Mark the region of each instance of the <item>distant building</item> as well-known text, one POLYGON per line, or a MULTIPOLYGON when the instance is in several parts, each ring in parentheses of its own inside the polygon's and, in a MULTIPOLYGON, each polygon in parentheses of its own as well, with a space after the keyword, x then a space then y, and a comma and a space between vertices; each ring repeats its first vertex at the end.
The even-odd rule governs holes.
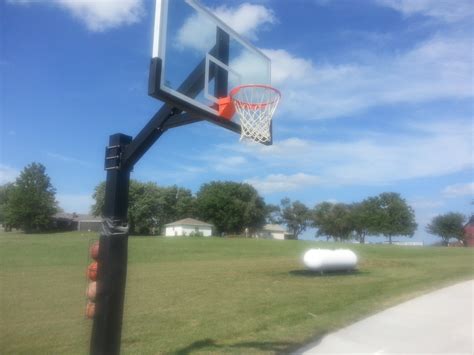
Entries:
POLYGON ((423 246, 424 244, 423 242, 415 241, 396 241, 391 244, 403 246, 423 246))
POLYGON ((55 230, 64 231, 70 231, 77 230, 77 219, 78 215, 75 213, 64 213, 60 212, 62 213, 57 213, 53 215, 52 219, 53 221, 53 225, 55 230))
POLYGON ((465 245, 469 247, 474 247, 474 214, 470 219, 468 223, 464 226, 465 241, 465 245))
POLYGON ((72 231, 76 230, 80 231, 97 232, 101 231, 102 220, 101 218, 86 214, 68 213, 56 213, 53 217, 53 221, 55 229, 63 231, 72 231))
POLYGON ((282 240, 287 239, 290 234, 286 232, 286 229, 280 225, 276 224, 266 224, 257 234, 257 238, 272 239, 282 240))
POLYGON ((205 237, 210 237, 212 234, 213 225, 205 222, 190 218, 186 218, 165 225, 165 236, 168 237, 184 236, 201 235, 205 237))
POLYGON ((77 230, 80 231, 96 232, 100 232, 102 229, 102 218, 93 216, 91 215, 80 215, 78 219, 78 226, 77 230))

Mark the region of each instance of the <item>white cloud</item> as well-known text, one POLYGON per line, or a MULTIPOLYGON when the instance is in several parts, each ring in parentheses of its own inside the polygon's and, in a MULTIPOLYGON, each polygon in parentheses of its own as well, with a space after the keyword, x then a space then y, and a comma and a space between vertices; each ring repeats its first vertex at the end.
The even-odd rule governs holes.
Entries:
POLYGON ((219 7, 213 11, 221 20, 238 33, 244 36, 255 40, 257 39, 256 32, 262 25, 275 23, 276 19, 272 11, 264 6, 246 3, 242 3, 238 8, 231 8, 224 6, 219 7))
POLYGON ((6 184, 7 183, 14 182, 20 172, 17 170, 13 168, 6 165, 0 164, 0 185, 6 184))
MULTIPOLYGON (((404 128, 409 131, 405 133, 387 132, 389 133, 368 132, 361 137, 348 138, 344 140, 324 142, 294 138, 274 142, 273 146, 266 147, 252 144, 221 146, 220 149, 226 149, 248 156, 248 170, 252 171, 252 167, 278 174, 284 172, 290 175, 295 171, 305 171, 308 175, 318 176, 319 184, 332 185, 363 185, 386 184, 404 180, 445 175, 474 168, 471 130, 465 128, 470 126, 466 121, 451 121, 440 123, 431 123, 428 128, 420 125, 411 125, 404 128)), ((261 178, 257 181, 266 182, 266 178, 261 178)))
MULTIPOLYGON (((228 155, 209 153, 208 155, 207 153, 200 156, 196 158, 203 161, 206 167, 204 170, 209 171, 215 171, 221 173, 229 173, 233 174, 242 172, 247 170, 248 159, 241 155, 228 155)), ((190 171, 184 167, 179 167, 180 171, 181 169, 186 172, 195 173, 195 167, 190 171)))
POLYGON ((446 187, 442 190, 442 194, 447 197, 451 198, 455 197, 468 196, 474 197, 474 182, 469 182, 471 183, 462 183, 458 184, 450 185, 446 187))
POLYGON ((62 161, 63 162, 76 164, 84 166, 90 166, 91 164, 85 161, 75 158, 56 153, 50 152, 46 152, 47 156, 56 160, 62 161))
POLYGON ((320 182, 320 178, 316 176, 303 173, 298 173, 291 175, 277 174, 273 174, 269 175, 264 178, 256 178, 246 179, 245 182, 250 184, 254 186, 259 192, 264 193, 285 192, 293 190, 302 189, 312 186, 316 185, 320 182))
POLYGON ((231 59, 229 66, 231 67, 233 71, 239 73, 239 77, 231 75, 229 77, 230 87, 234 87, 243 83, 247 83, 251 82, 256 83, 267 83, 268 77, 268 60, 262 60, 262 58, 254 53, 249 51, 242 51, 241 55, 237 57, 231 59))
POLYGON ((444 205, 443 201, 439 199, 433 200, 435 199, 421 198, 417 198, 413 199, 408 202, 410 206, 414 208, 416 210, 429 210, 440 207, 444 205))
POLYGON ((432 18, 438 21, 446 23, 453 23, 471 17, 474 13, 474 3, 470 0, 401 0, 376 0, 376 3, 380 5, 389 7, 401 13, 405 16, 421 15, 432 18))
POLYGON ((404 53, 389 57, 380 56, 366 63, 360 64, 355 63, 335 65, 314 63, 309 60, 295 56, 284 50, 265 49, 264 51, 272 60, 272 74, 273 84, 281 90, 283 95, 278 117, 292 116, 307 120, 347 116, 377 106, 394 104, 427 102, 440 99, 458 99, 474 97, 472 85, 473 66, 472 59, 472 39, 465 37, 444 37, 438 36, 424 42, 404 53))
POLYGON ((79 213, 89 213, 93 204, 94 204, 94 200, 91 195, 87 194, 57 194, 56 198, 59 203, 59 207, 63 209, 66 213, 70 213, 74 212, 79 213))
POLYGON ((312 62, 309 60, 293 56, 286 51, 281 49, 277 50, 268 49, 264 49, 263 52, 272 59, 272 80, 273 84, 278 85, 290 82, 301 84, 315 84, 318 80, 315 76, 315 70, 312 62))
MULTIPOLYGON (((245 37, 255 40, 257 39, 256 33, 263 25, 275 23, 276 21, 272 11, 264 6, 245 3, 237 7, 229 7, 223 6, 209 10, 226 23, 238 33, 245 37)), ((184 24, 178 31, 176 41, 176 45, 181 48, 189 48, 201 51, 209 49, 215 41, 215 24, 207 19, 203 14, 194 14, 185 20, 184 24)))
POLYGON ((143 0, 47 0, 10 0, 9 3, 26 4, 53 4, 65 10, 84 24, 91 31, 96 32, 100 32, 126 25, 134 24, 140 21, 145 14, 143 0))
POLYGON ((199 51, 204 51, 209 50, 215 37, 215 26, 210 22, 201 14, 194 14, 186 19, 182 27, 178 31, 175 43, 176 46, 181 49, 193 49, 199 51))
POLYGON ((246 162, 247 164, 247 159, 241 156, 229 156, 225 157, 221 156, 215 157, 209 157, 210 168, 222 173, 229 173, 242 171, 245 167, 246 162))

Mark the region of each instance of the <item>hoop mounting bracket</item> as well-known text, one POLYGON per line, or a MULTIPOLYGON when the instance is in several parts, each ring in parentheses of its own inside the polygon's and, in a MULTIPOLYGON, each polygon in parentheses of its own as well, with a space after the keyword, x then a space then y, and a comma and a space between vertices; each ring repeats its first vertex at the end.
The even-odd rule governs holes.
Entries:
POLYGON ((122 159, 123 147, 119 145, 112 145, 106 147, 105 158, 104 169, 107 170, 120 170, 120 169, 122 165, 122 159))

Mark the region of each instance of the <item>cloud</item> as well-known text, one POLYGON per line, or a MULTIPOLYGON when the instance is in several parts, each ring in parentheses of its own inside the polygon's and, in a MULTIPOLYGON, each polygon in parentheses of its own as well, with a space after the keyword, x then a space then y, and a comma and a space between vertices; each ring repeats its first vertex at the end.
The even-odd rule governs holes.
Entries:
POLYGON ((442 99, 460 99, 473 97, 472 83, 473 67, 471 55, 472 49, 472 39, 464 36, 436 36, 419 44, 407 52, 392 56, 379 56, 364 63, 354 63, 333 65, 315 63, 307 59, 296 56, 282 49, 264 49, 265 54, 272 59, 272 83, 282 91, 283 96, 278 116, 283 117, 289 115, 308 120, 349 116, 371 108, 384 105, 421 103, 442 99))
POLYGON ((302 189, 312 186, 317 185, 320 181, 319 177, 302 173, 299 173, 291 175, 277 174, 273 174, 269 175, 264 178, 256 178, 246 179, 244 182, 248 183, 255 187, 258 191, 264 194, 268 193, 281 192, 285 192, 293 190, 302 189))
POLYGON ((297 138, 292 138, 274 142, 273 146, 268 147, 252 144, 220 146, 220 150, 228 150, 246 156, 248 160, 247 171, 255 169, 272 172, 266 177, 252 178, 256 183, 272 181, 271 175, 280 174, 292 175, 296 171, 302 171, 311 176, 317 176, 319 185, 380 185, 413 179, 446 175, 474 168, 472 138, 468 122, 452 120, 448 122, 433 122, 428 126, 410 124, 404 127, 406 132, 367 132, 362 136, 358 133, 343 140, 323 142, 297 138))
POLYGON ((315 76, 316 72, 312 62, 309 60, 293 56, 285 50, 280 49, 278 50, 264 49, 263 51, 272 61, 272 81, 275 85, 279 85, 290 82, 297 83, 301 85, 314 84, 318 81, 315 76))
POLYGON ((47 151, 47 156, 56 160, 62 161, 63 162, 76 164, 84 166, 91 166, 91 164, 85 161, 75 158, 56 153, 48 152, 47 151))
POLYGON ((442 190, 442 194, 446 197, 450 198, 466 196, 470 196, 473 197, 474 195, 474 182, 469 182, 471 183, 461 183, 447 186, 442 190))
POLYGON ((90 213, 91 207, 94 203, 94 200, 90 194, 57 194, 56 198, 59 203, 59 207, 63 209, 65 212, 70 213, 74 212, 79 213, 90 213))
POLYGON ((429 210, 440 207, 444 205, 444 201, 437 199, 436 200, 425 198, 416 198, 414 199, 413 199, 408 202, 411 207, 412 207, 416 210, 429 210))
MULTIPOLYGON (((210 11, 226 23, 238 33, 245 37, 257 40, 257 31, 267 24, 272 24, 276 22, 273 12, 269 9, 262 5, 256 5, 244 3, 237 7, 231 7, 221 6, 217 8, 210 8, 210 11)), ((190 48, 200 51, 210 49, 210 44, 215 43, 216 29, 215 24, 202 14, 198 13, 192 15, 186 19, 183 25, 178 31, 176 41, 177 48, 190 48)))
POLYGON ((257 30, 266 24, 272 24, 276 23, 276 19, 272 11, 264 6, 246 3, 242 3, 238 8, 232 8, 221 6, 212 11, 218 17, 238 33, 253 40, 257 40, 257 30))
POLYGON ((138 22, 144 17, 145 13, 143 0, 47 0, 9 0, 10 3, 17 4, 51 4, 61 8, 76 18, 86 26, 91 32, 101 32, 126 25, 130 25, 138 22))
POLYGON ((220 173, 238 173, 245 169, 248 162, 246 158, 240 155, 231 156, 227 155, 216 155, 213 154, 209 155, 205 155, 198 158, 206 162, 208 169, 216 171, 220 173))
POLYGON ((458 0, 454 1, 450 0, 376 0, 376 3, 382 6, 386 6, 399 12, 406 16, 420 15, 432 18, 438 21, 446 23, 452 23, 460 21, 473 16, 474 12, 474 3, 470 0, 458 0))
POLYGON ((20 172, 17 170, 13 168, 6 165, 0 164, 0 185, 2 185, 8 183, 16 181, 15 180, 18 176, 20 172))

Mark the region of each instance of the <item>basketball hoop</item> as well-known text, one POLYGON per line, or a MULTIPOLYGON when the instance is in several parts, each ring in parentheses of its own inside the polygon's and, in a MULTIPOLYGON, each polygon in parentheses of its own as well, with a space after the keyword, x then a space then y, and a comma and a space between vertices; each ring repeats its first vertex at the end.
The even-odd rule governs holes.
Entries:
POLYGON ((239 86, 230 91, 229 96, 236 110, 240 117, 241 129, 241 139, 246 138, 250 138, 261 143, 266 143, 271 141, 271 120, 275 112, 282 94, 276 89, 270 86, 264 85, 255 85, 245 85, 239 86))

